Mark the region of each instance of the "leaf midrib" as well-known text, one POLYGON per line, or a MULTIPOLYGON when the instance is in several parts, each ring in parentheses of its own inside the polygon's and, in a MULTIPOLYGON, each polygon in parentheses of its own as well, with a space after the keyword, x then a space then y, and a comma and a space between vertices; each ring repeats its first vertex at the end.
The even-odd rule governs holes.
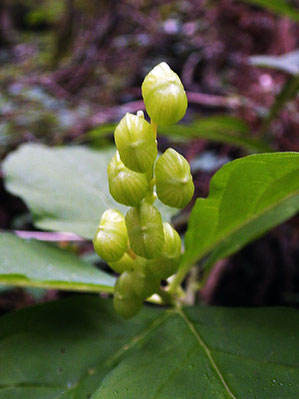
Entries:
POLYGON ((205 343, 198 332, 195 328, 191 321, 189 320, 187 316, 181 308, 180 309, 178 308, 177 312, 181 317, 187 325, 191 332, 195 337, 199 344, 203 349, 212 367, 218 376, 221 382, 224 387, 230 398, 234 399, 238 398, 233 394, 223 376, 215 361, 212 356, 211 352, 209 348, 205 343))
POLYGON ((50 289, 56 289, 70 291, 76 291, 94 293, 104 292, 109 293, 114 293, 114 286, 108 286, 96 284, 88 283, 73 282, 71 283, 55 281, 47 281, 23 279, 17 279, 9 278, 10 274, 2 275, 0 273, 0 286, 12 285, 20 287, 30 287, 50 289))
MULTIPOLYGON (((237 399, 230 389, 225 379, 212 356, 210 348, 207 346, 194 326, 182 309, 183 308, 177 307, 177 308, 169 310, 165 312, 160 316, 154 320, 149 326, 136 336, 130 338, 129 342, 123 344, 119 350, 118 350, 105 361, 105 366, 113 365, 114 361, 118 359, 126 352, 128 353, 131 348, 151 334, 164 323, 173 315, 178 315, 184 322, 187 326, 190 331, 194 336, 199 345, 204 351, 205 355, 207 356, 208 360, 221 382, 225 390, 231 399, 237 399)), ((103 378, 105 378, 110 374, 109 373, 103 378)), ((83 381, 85 377, 80 380, 83 381)), ((98 389, 101 387, 99 385, 98 389)))
MULTIPOLYGON (((211 349, 205 342, 201 336, 200 332, 195 327, 194 323, 190 320, 183 308, 172 308, 165 311, 157 317, 151 320, 151 322, 141 331, 137 334, 128 338, 117 350, 104 361, 104 364, 101 364, 95 367, 96 369, 105 367, 109 368, 104 378, 104 379, 108 377, 110 373, 114 368, 115 361, 121 358, 124 353, 130 353, 131 349, 133 348, 152 334, 172 317, 177 316, 181 318, 190 332, 195 338, 198 346, 202 349, 211 367, 217 375, 223 387, 228 395, 231 399, 237 399, 237 396, 232 392, 212 355, 215 351, 225 353, 228 355, 234 355, 233 353, 215 349, 211 349)), ((22 386, 29 386, 38 388, 42 386, 49 388, 66 389, 66 386, 49 386, 43 383, 43 384, 21 383, 23 384, 1 385, 0 389, 15 388, 22 388, 22 386)), ((67 392, 73 391, 74 394, 88 375, 84 373, 80 379, 79 377, 77 384, 67 392)), ((253 359, 242 356, 249 361, 258 362, 260 361, 253 359)), ((57 399, 63 396, 65 392, 60 392, 56 398, 57 399)), ((98 391, 101 385, 99 385, 94 393, 98 391)), ((281 366, 278 362, 277 366, 281 366)), ((270 361, 269 363, 274 363, 270 361)))

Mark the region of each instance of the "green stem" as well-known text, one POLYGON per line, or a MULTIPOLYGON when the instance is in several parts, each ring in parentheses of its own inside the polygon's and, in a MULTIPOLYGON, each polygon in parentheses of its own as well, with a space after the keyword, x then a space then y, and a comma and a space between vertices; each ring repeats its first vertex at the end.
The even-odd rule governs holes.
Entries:
POLYGON ((152 120, 151 119, 150 123, 153 128, 153 129, 155 132, 156 138, 157 136, 157 127, 158 127, 156 123, 152 120))
POLYGON ((185 302, 186 303, 190 305, 194 305, 196 297, 196 292, 198 289, 198 285, 197 281, 198 279, 199 269, 197 266, 193 266, 191 270, 189 275, 187 279, 186 287, 186 291, 185 302))
POLYGON ((130 248, 126 251, 129 256, 134 260, 135 260, 137 256, 136 255, 132 249, 130 248))
POLYGON ((175 300, 172 294, 169 293, 169 292, 162 288, 159 288, 157 292, 157 293, 161 298, 162 299, 164 304, 170 305, 174 305, 175 304, 175 300))
MULTIPOLYGON (((151 204, 153 204, 156 198, 156 196, 154 192, 155 181, 154 174, 154 166, 152 166, 152 168, 147 171, 146 172, 146 176, 148 183, 148 191, 145 198, 147 199, 145 200, 151 204)), ((151 120, 151 124, 155 132, 156 137, 157 135, 157 124, 151 120)))
POLYGON ((189 268, 185 266, 185 267, 180 268, 172 281, 169 286, 169 290, 168 291, 173 294, 177 292, 177 291, 180 287, 181 284, 185 278, 189 271, 189 268))

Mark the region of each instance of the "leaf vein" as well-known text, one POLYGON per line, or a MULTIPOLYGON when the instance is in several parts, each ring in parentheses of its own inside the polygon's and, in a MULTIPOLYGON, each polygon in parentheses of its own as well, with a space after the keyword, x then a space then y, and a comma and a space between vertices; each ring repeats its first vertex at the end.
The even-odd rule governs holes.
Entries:
POLYGON ((203 349, 211 365, 215 371, 224 387, 229 396, 233 399, 237 399, 230 389, 215 361, 212 356, 210 348, 207 346, 194 326, 182 309, 177 309, 178 313, 185 322, 186 323, 190 330, 197 340, 199 344, 203 349))
POLYGON ((267 364, 271 364, 277 366, 277 367, 288 368, 296 370, 298 370, 298 368, 297 366, 284 363, 277 363, 277 362, 265 359, 266 360, 260 360, 256 359, 240 354, 236 354, 231 352, 225 351, 221 349, 212 349, 211 352, 215 353, 217 352, 225 355, 229 355, 234 357, 237 358, 244 359, 244 361, 252 362, 265 365, 267 364))

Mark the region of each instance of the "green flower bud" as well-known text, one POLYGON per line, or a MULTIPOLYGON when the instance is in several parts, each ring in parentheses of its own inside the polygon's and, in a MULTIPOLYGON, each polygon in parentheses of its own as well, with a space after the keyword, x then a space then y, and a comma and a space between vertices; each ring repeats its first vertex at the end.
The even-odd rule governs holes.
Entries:
POLYGON ((122 284, 121 285, 121 291, 123 295, 127 295, 132 289, 136 295, 143 301, 157 291, 160 285, 160 279, 155 276, 149 271, 139 269, 139 270, 136 269, 132 271, 126 271, 119 276, 119 281, 118 285, 122 284))
POLYGON ((134 268, 134 261, 131 256, 129 256, 126 252, 119 261, 113 262, 108 262, 108 264, 113 271, 120 274, 128 270, 133 270, 134 268))
POLYGON ((108 262, 111 261, 116 261, 120 259, 124 254, 127 249, 128 245, 128 238, 126 226, 124 217, 118 210, 112 209, 107 209, 103 214, 101 218, 99 226, 97 230, 93 241, 95 252, 104 260, 108 262))
POLYGON ((141 298, 144 300, 145 299, 149 297, 156 292, 160 286, 160 279, 149 271, 141 270, 134 270, 132 273, 132 277, 134 281, 133 291, 141 298))
POLYGON ((132 295, 120 296, 120 295, 116 293, 113 298, 113 303, 115 311, 124 319, 129 319, 133 317, 139 313, 142 307, 143 303, 143 302, 137 295, 133 293, 132 295))
POLYGON ((159 125, 163 126, 167 126, 175 123, 182 119, 186 112, 187 106, 187 98, 182 84, 177 74, 176 75, 164 61, 152 69, 146 76, 142 85, 142 94, 146 108, 146 110, 153 121, 159 125))
POLYGON ((170 276, 176 273, 181 255, 181 239, 178 233, 172 227, 168 222, 163 223, 164 240, 164 244, 161 255, 157 258, 152 259, 148 260, 146 266, 153 274, 161 279, 166 279, 170 276))
POLYGON ((159 255, 162 249, 164 241, 162 220, 159 211, 152 205, 143 200, 139 206, 130 209, 127 213, 125 218, 130 244, 133 251, 140 256, 148 259, 156 257, 159 255))
POLYGON ((137 314, 142 309, 143 300, 134 292, 133 287, 134 283, 132 279, 131 273, 125 271, 117 280, 115 285, 113 303, 115 311, 122 317, 125 319, 131 318, 137 314))
POLYGON ((154 162, 157 156, 157 150, 156 135, 154 130, 150 124, 142 117, 127 113, 121 120, 117 126, 114 134, 116 145, 122 161, 126 167, 134 171, 142 173, 152 168, 154 162))
POLYGON ((145 196, 147 192, 148 188, 148 182, 145 174, 141 173, 135 172, 125 166, 121 160, 118 151, 115 155, 111 160, 108 165, 108 173, 109 189, 110 193, 115 200, 120 203, 129 206, 135 206, 139 204, 145 196))
POLYGON ((156 161, 155 168, 156 188, 158 197, 163 203, 169 206, 177 208, 184 208, 190 201, 194 192, 194 187, 190 170, 190 165, 184 157, 171 148, 170 148, 165 151, 165 153, 156 161))

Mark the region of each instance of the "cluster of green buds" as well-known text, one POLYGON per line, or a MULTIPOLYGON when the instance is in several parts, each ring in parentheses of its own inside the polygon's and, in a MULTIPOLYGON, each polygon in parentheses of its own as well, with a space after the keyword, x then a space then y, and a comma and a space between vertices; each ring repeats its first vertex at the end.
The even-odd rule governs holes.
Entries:
POLYGON ((94 239, 94 248, 98 255, 107 262, 111 269, 120 275, 116 281, 114 293, 114 308, 124 318, 129 319, 139 312, 145 299, 160 291, 161 280, 165 280, 177 271, 181 255, 181 240, 179 235, 169 223, 163 222, 159 210, 153 205, 157 196, 166 205, 177 208, 184 208, 193 197, 194 188, 189 164, 184 157, 171 148, 166 150, 158 159, 157 142, 156 138, 158 125, 165 126, 175 123, 185 115, 187 104, 187 98, 182 84, 178 76, 163 62, 147 74, 142 85, 142 93, 146 109, 151 119, 151 123, 147 122, 142 111, 138 111, 136 115, 128 113, 123 117, 117 126, 114 134, 117 151, 108 166, 109 189, 112 196, 118 203, 131 207, 124 217, 118 210, 110 209, 103 214, 94 239))

